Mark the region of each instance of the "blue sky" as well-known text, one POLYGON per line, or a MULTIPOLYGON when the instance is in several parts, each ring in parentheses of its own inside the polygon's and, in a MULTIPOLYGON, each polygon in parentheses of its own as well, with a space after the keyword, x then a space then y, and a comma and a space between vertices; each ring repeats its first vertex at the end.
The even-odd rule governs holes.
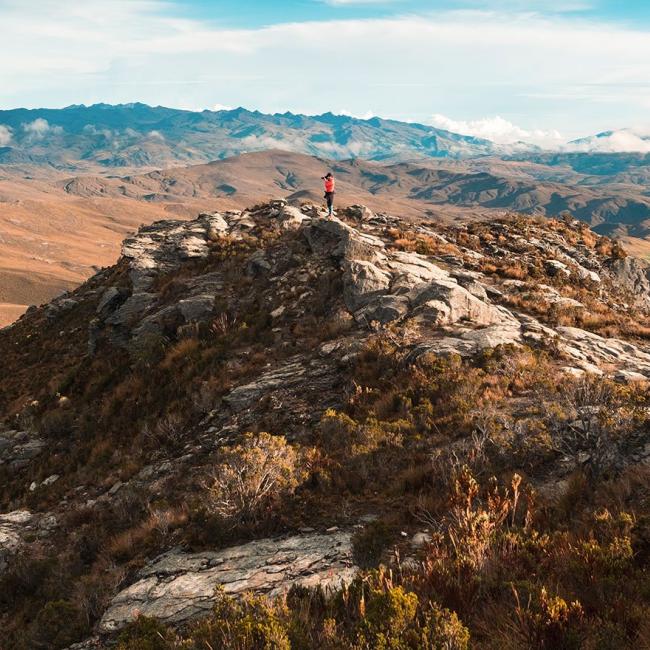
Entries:
POLYGON ((232 27, 261 26, 286 22, 340 19, 362 19, 386 17, 407 14, 427 14, 443 11, 470 9, 483 9, 505 11, 534 11, 550 14, 615 21, 633 26, 650 23, 650 3, 646 0, 623 0, 616 2, 611 0, 575 1, 570 0, 555 2, 551 0, 537 2, 522 0, 485 1, 477 0, 287 0, 252 0, 245 2, 238 0, 180 0, 175 10, 202 20, 212 20, 219 24, 232 27))
POLYGON ((650 132, 650 1, 550 0, 543 2, 520 0, 115 0, 0 0, 0 108, 58 106, 80 103, 140 101, 197 110, 240 106, 270 112, 292 111, 314 114, 328 111, 411 120, 504 141, 520 139, 551 144, 605 130, 628 127, 650 132))

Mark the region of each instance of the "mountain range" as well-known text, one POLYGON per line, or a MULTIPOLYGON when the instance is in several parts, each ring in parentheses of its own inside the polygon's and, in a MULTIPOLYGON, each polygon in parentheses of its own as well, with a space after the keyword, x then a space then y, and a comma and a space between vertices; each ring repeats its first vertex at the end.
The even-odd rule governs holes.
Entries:
MULTIPOLYGON (((200 112, 134 103, 118 105, 98 104, 89 106, 75 105, 60 109, 16 109, 0 111, 0 165, 47 165, 58 169, 72 171, 154 168, 213 161, 248 152, 272 149, 280 149, 337 160, 352 158, 392 162, 428 159, 470 159, 485 156, 534 158, 545 153, 540 147, 524 142, 498 144, 483 138, 455 133, 428 125, 380 118, 363 119, 329 112, 314 116, 290 113, 266 114, 241 108, 200 112)), ((650 135, 634 129, 623 129, 616 131, 607 131, 558 146, 556 154, 650 153, 650 135)))
POLYGON ((456 134, 424 125, 377 118, 366 120, 328 113, 318 116, 297 115, 290 113, 269 115, 240 108, 232 110, 197 112, 138 104, 118 105, 97 104, 92 106, 72 106, 62 109, 21 109, 0 111, 0 164, 49 164, 59 169, 82 170, 97 166, 105 168, 146 167, 152 168, 211 161, 247 152, 277 148, 334 159, 357 157, 374 160, 401 160, 432 157, 459 158, 508 153, 512 150, 483 139, 456 134))
POLYGON ((330 168, 337 179, 338 201, 343 204, 360 202, 376 210, 388 211, 406 217, 416 215, 446 220, 509 211, 531 214, 552 215, 568 212, 591 225, 601 234, 643 236, 650 234, 650 201, 643 182, 648 172, 647 166, 633 173, 635 161, 618 154, 618 169, 626 169, 613 176, 599 169, 597 174, 583 164, 573 167, 579 157, 575 155, 558 156, 537 162, 483 158, 477 161, 452 161, 426 160, 388 164, 358 159, 335 161, 282 151, 265 151, 230 158, 201 165, 173 168, 123 177, 79 176, 62 184, 66 193, 85 198, 127 198, 150 203, 183 203, 200 199, 219 200, 220 204, 242 207, 261 198, 284 197, 294 203, 320 200, 321 193, 319 177, 330 168))

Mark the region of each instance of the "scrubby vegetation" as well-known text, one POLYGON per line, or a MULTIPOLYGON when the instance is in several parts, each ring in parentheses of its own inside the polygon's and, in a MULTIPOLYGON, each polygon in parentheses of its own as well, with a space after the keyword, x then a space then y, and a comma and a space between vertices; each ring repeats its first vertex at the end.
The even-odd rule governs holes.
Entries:
POLYGON ((312 437, 294 445, 270 434, 251 434, 222 451, 196 492, 185 493, 182 508, 172 493, 159 503, 117 499, 101 520, 84 520, 82 511, 73 514, 79 532, 76 544, 56 565, 26 557, 1 578, 5 604, 23 613, 25 622, 42 602, 47 603, 34 622, 21 628, 29 643, 57 625, 56 611, 79 623, 51 632, 43 647, 59 647, 89 630, 102 598, 150 550, 180 539, 197 539, 193 529, 206 523, 183 513, 202 509, 235 527, 237 539, 257 534, 261 520, 312 523, 305 512, 334 520, 343 502, 351 515, 370 500, 380 508, 380 518, 358 533, 355 544, 360 565, 368 567, 384 564, 393 568, 365 574, 346 590, 333 595, 299 590, 278 603, 256 599, 237 604, 225 597, 211 619, 178 633, 142 619, 123 635, 120 648, 259 648, 465 648, 471 636, 473 647, 622 648, 646 638, 648 530, 650 471, 636 469, 615 478, 618 450, 634 445, 634 433, 647 427, 647 391, 643 385, 626 386, 602 380, 561 379, 545 352, 500 349, 471 363, 425 356, 415 364, 404 363, 406 353, 388 336, 377 336, 357 358, 349 373, 355 382, 343 409, 326 411, 312 437), (583 467, 556 488, 547 470, 554 458, 568 455, 583 458, 583 467), (406 561, 399 531, 422 529, 430 530, 430 540, 416 558, 406 561), (532 486, 544 482, 542 492, 532 486))
POLYGON ((607 486, 608 496, 599 491, 593 505, 572 511, 573 525, 563 518, 554 522, 557 509, 535 509, 533 495, 515 474, 506 488, 491 479, 481 486, 464 466, 454 478, 438 531, 433 533, 417 564, 408 566, 398 561, 392 571, 383 568, 363 574, 350 585, 333 594, 295 588, 284 599, 273 601, 257 598, 238 603, 223 595, 211 618, 177 633, 142 618, 123 633, 119 647, 125 650, 147 647, 166 649, 214 647, 243 648, 438 648, 461 649, 471 647, 496 648, 626 648, 647 642, 648 592, 646 524, 637 519, 638 515, 610 510, 634 483, 648 487, 649 473, 633 475, 607 486))
MULTIPOLYGON (((219 272, 223 285, 209 322, 171 327, 130 354, 99 339, 95 356, 80 350, 79 337, 94 313, 97 299, 55 322, 62 336, 43 337, 46 320, 21 322, 1 340, 10 367, 37 368, 34 375, 21 371, 6 379, 0 407, 9 424, 33 428, 48 444, 48 453, 34 460, 19 482, 0 466, 1 509, 59 510, 50 540, 33 539, 0 576, 0 615, 7 649, 62 648, 89 635, 116 590, 131 582, 145 561, 172 547, 214 548, 307 527, 354 526, 354 560, 363 570, 353 583, 333 593, 297 587, 280 600, 253 596, 237 602, 222 593, 211 616, 176 630, 142 616, 116 640, 119 650, 197 648, 391 649, 640 648, 650 643, 650 523, 650 469, 630 461, 647 444, 650 398, 647 382, 619 383, 605 377, 576 377, 561 370, 564 360, 552 340, 486 350, 469 360, 417 350, 406 327, 394 326, 364 336, 342 307, 340 268, 328 257, 309 268, 305 242, 295 234, 263 232, 262 237, 220 242, 208 258, 155 281, 163 305, 183 295, 183 281, 197 272, 219 272), (229 391, 298 356, 317 366, 323 345, 342 338, 353 352, 337 361, 325 389, 304 384, 305 402, 282 402, 263 394, 250 411, 238 413, 238 429, 208 425, 224 407, 229 391), (274 275, 242 274, 252 254, 263 248, 276 258, 274 275), (54 474, 60 477, 47 489, 28 489, 54 474), (181 468, 168 480, 165 463, 181 468)), ((524 286, 495 300, 554 324, 570 324, 600 332, 644 338, 646 322, 633 306, 617 308, 627 297, 588 278, 569 283, 562 274, 551 276, 534 254, 526 264, 507 255, 471 257, 490 246, 528 250, 528 219, 450 228, 443 239, 409 229, 387 228, 388 246, 441 258, 451 255, 501 281, 518 279, 524 286), (562 296, 579 300, 585 308, 572 310, 545 302, 538 290, 542 280, 562 296)), ((559 220, 547 226, 574 243, 616 260, 624 254, 610 241, 559 220)), ((102 282, 125 285, 125 270, 118 266, 102 282)))

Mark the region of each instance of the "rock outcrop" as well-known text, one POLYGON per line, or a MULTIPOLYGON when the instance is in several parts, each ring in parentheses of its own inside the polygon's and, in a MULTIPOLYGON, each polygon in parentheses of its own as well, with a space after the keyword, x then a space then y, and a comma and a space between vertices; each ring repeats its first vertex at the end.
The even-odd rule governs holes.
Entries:
POLYGON ((287 592, 292 585, 318 586, 326 590, 336 588, 352 580, 357 570, 351 558, 351 533, 334 531, 330 533, 311 533, 280 539, 261 540, 216 552, 188 553, 171 551, 157 558, 139 573, 137 581, 116 596, 100 622, 101 632, 114 632, 139 615, 154 617, 168 623, 181 623, 208 613, 217 599, 217 587, 229 595, 239 595, 245 592, 264 593, 272 596, 287 592))
POLYGON ((27 538, 33 539, 46 536, 57 524, 56 518, 51 515, 39 515, 26 510, 18 510, 4 514, 0 514, 0 578, 9 565, 12 556, 21 550, 26 543, 27 538))
POLYGON ((33 434, 26 431, 7 430, 0 433, 0 466, 7 465, 13 469, 19 469, 26 466, 43 451, 46 445, 45 441, 41 438, 33 434))
MULTIPOLYGON (((208 258, 211 248, 226 240, 234 241, 253 235, 263 227, 302 232, 315 259, 331 259, 342 274, 344 305, 360 326, 372 328, 398 324, 420 331, 420 345, 438 353, 468 356, 493 346, 554 339, 572 361, 570 368, 587 371, 614 365, 620 369, 619 377, 649 376, 643 349, 618 341, 604 346, 586 333, 582 338, 571 330, 551 329, 529 314, 519 313, 502 306, 509 295, 524 295, 532 285, 520 280, 506 280, 496 284, 477 269, 490 256, 499 261, 511 255, 521 266, 531 265, 537 255, 550 280, 559 276, 601 286, 601 276, 617 283, 642 303, 650 302, 650 283, 644 263, 628 258, 601 262, 583 246, 572 246, 557 233, 523 237, 509 232, 502 224, 493 224, 494 235, 509 239, 509 250, 488 244, 482 253, 465 247, 456 254, 426 255, 389 246, 383 228, 400 223, 392 217, 374 215, 362 206, 352 206, 348 212, 355 226, 336 218, 326 218, 310 205, 301 210, 276 200, 264 214, 235 212, 203 214, 193 222, 161 222, 145 227, 124 243, 123 256, 129 266, 130 288, 113 286, 102 292, 91 329, 90 351, 95 351, 97 338, 107 330, 113 342, 125 346, 135 355, 155 341, 185 326, 210 320, 216 315, 215 304, 224 288, 224 280, 216 271, 197 275, 184 281, 179 299, 171 303, 163 301, 153 286, 155 278, 168 275, 189 262, 208 258)), ((556 287, 540 282, 535 291, 549 304, 561 309, 586 309, 580 301, 560 293, 556 287)), ((260 248, 250 256, 246 271, 253 277, 273 277, 277 263, 260 248)), ((443 247, 451 247, 447 237, 425 226, 415 229, 443 247)), ((241 410, 248 388, 235 389, 227 400, 235 410, 241 410)), ((273 311, 273 318, 281 318, 286 309, 282 305, 273 311)), ((60 309, 68 309, 70 298, 66 298, 60 309)), ((309 278, 318 276, 314 266, 309 278)))

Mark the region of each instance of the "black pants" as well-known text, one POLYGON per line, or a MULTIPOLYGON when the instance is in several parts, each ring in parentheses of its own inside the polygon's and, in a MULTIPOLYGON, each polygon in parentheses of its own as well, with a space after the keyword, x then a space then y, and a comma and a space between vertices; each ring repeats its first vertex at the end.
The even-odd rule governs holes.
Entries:
POLYGON ((332 212, 333 206, 334 196, 334 192, 325 192, 325 197, 327 204, 328 210, 332 212))

